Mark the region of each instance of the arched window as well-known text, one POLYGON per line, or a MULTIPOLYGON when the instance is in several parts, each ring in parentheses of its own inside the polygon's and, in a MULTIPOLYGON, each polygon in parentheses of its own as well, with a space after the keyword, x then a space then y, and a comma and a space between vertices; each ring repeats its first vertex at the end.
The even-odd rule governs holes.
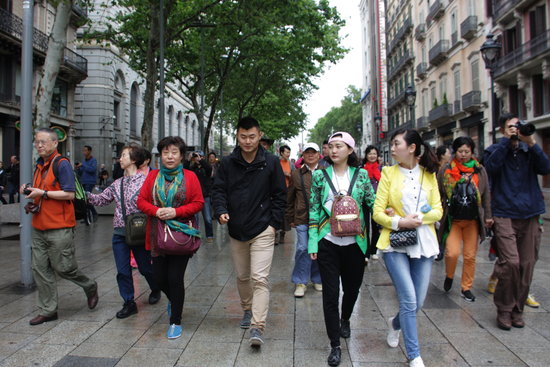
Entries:
POLYGON ((115 74, 114 85, 113 108, 113 117, 114 119, 113 124, 116 128, 120 129, 122 125, 124 118, 124 103, 123 99, 124 97, 125 83, 124 76, 121 70, 118 70, 115 74))
POLYGON ((137 127, 138 112, 137 111, 138 107, 139 93, 139 89, 138 85, 135 81, 132 85, 130 97, 130 136, 138 136, 137 127))
POLYGON ((170 105, 168 111, 168 134, 169 136, 173 136, 174 135, 173 131, 174 125, 174 109, 172 105, 170 105))
POLYGON ((195 142, 196 136, 196 124, 197 126, 196 120, 193 120, 192 124, 192 128, 191 145, 195 146, 196 144, 196 140, 195 142))
POLYGON ((177 130, 175 135, 182 137, 182 112, 180 111, 178 111, 177 116, 177 130))

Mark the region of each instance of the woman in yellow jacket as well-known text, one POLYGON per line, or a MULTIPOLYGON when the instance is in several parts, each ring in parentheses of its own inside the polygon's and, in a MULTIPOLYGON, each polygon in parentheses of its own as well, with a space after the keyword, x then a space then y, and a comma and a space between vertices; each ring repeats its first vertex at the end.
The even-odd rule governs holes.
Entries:
POLYGON ((424 367, 420 352, 417 331, 416 314, 421 308, 427 292, 433 259, 440 252, 434 225, 442 216, 442 206, 435 173, 438 167, 437 160, 429 145, 424 142, 416 130, 400 129, 391 136, 391 155, 399 163, 383 169, 376 196, 373 216, 375 221, 383 227, 376 246, 382 251, 385 264, 396 290, 399 301, 399 313, 388 320, 389 330, 387 340, 389 347, 397 347, 401 329, 402 331, 410 367, 424 367), (407 247, 393 248, 390 243, 390 232, 405 229, 416 229, 417 243, 407 247))

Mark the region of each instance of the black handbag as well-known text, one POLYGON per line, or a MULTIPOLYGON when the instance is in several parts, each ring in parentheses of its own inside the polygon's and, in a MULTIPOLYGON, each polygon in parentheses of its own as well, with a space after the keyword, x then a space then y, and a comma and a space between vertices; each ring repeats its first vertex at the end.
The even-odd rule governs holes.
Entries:
MULTIPOLYGON (((418 233, 416 228, 412 229, 407 229, 395 231, 391 231, 389 236, 390 242, 391 247, 396 248, 402 248, 412 246, 418 244, 418 233)), ((417 198, 417 202, 415 212, 419 209, 418 208, 420 197, 423 179, 424 175, 422 171, 422 175, 420 185, 419 193, 417 198)))
POLYGON ((121 205, 124 223, 125 223, 125 243, 129 246, 144 246, 145 244, 146 233, 147 215, 141 212, 129 214, 127 217, 126 212, 123 187, 124 178, 122 178, 121 183, 121 188, 120 192, 121 198, 121 205))

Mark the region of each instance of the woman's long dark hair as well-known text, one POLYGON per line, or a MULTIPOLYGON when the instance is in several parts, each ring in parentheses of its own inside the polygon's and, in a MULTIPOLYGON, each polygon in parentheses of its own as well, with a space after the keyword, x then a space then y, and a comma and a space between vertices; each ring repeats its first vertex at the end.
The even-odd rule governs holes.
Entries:
POLYGON ((413 144, 416 146, 414 154, 415 157, 420 157, 419 164, 426 169, 429 173, 436 173, 438 170, 438 162, 437 157, 428 143, 424 142, 417 130, 411 129, 399 129, 392 134, 390 141, 393 141, 397 135, 403 135, 403 138, 407 144, 409 146, 413 144), (424 152, 422 152, 422 147, 424 147, 424 152))

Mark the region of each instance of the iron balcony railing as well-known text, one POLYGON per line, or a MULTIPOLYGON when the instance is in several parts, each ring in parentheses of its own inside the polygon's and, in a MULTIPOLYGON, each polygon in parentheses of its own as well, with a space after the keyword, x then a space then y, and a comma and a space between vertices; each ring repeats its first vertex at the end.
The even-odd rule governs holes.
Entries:
POLYGON ((426 24, 424 23, 420 23, 415 29, 415 39, 418 41, 422 41, 425 39, 426 35, 426 24))
POLYGON ((416 120, 416 128, 419 129, 426 129, 430 126, 429 125, 428 117, 424 116, 420 117, 416 120))
POLYGON ((428 68, 427 63, 423 62, 419 64, 418 64, 416 68, 416 72, 417 76, 418 77, 422 79, 427 75, 427 70, 428 68))
POLYGON ((449 104, 442 104, 429 111, 429 121, 433 124, 449 120, 452 113, 453 106, 449 104))
MULTIPOLYGON (((22 40, 23 30, 23 21, 18 17, 12 14, 4 9, 0 8, 0 32, 11 36, 20 41, 22 40)), ((48 36, 44 33, 34 28, 33 29, 33 47, 39 51, 46 53, 48 46, 48 36)))
POLYGON ((407 50, 402 56, 396 64, 390 70, 388 74, 388 81, 393 79, 402 68, 414 59, 410 51, 407 50))
POLYGON ((397 97, 391 98, 389 99, 387 105, 387 109, 390 110, 401 102, 405 100, 405 90, 403 90, 403 91, 396 96, 397 97))
POLYGON ((456 31, 452 33, 451 38, 451 46, 455 46, 457 43, 459 38, 458 37, 458 31, 456 31))
POLYGON ((493 0, 493 18, 495 22, 499 22, 504 15, 515 9, 517 5, 522 1, 520 0, 493 0))
POLYGON ((457 115, 458 114, 462 111, 461 104, 461 100, 459 99, 460 100, 455 100, 453 104, 453 115, 457 115))
POLYGON ((444 61, 447 56, 447 55, 449 48, 449 40, 440 40, 438 43, 429 50, 429 60, 430 64, 435 65, 437 65, 444 61))
POLYGON ((395 47, 403 38, 413 27, 412 20, 410 17, 408 17, 398 31, 393 39, 390 43, 390 45, 388 49, 388 53, 391 53, 392 51, 395 47))
POLYGON ((477 32, 478 21, 477 20, 477 16, 473 15, 472 16, 468 16, 461 24, 460 29, 461 27, 461 37, 467 40, 471 40, 475 35, 477 32))
POLYGON ((444 8, 442 2, 439 0, 435 0, 433 4, 430 7, 429 13, 428 14, 426 23, 430 24, 429 23, 433 20, 436 20, 440 18, 444 13, 444 8))
POLYGON ((544 54, 550 54, 550 30, 547 31, 530 40, 514 50, 498 59, 494 72, 495 77, 498 77, 516 67, 544 54))
POLYGON ((462 104, 465 111, 469 111, 476 110, 479 106, 481 103, 481 91, 479 90, 472 90, 462 96, 462 104))

